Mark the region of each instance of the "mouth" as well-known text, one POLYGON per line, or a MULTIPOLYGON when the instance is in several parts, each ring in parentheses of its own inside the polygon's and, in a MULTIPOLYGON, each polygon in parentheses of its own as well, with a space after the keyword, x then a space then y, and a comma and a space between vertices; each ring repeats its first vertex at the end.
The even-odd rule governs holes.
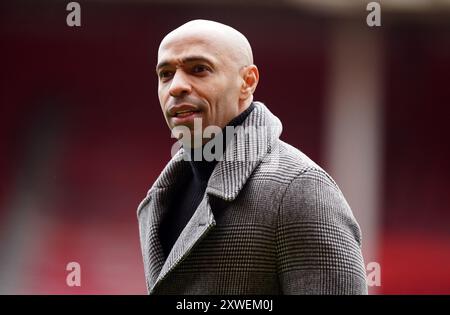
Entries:
POLYGON ((180 110, 175 113, 174 117, 178 117, 180 118, 187 117, 196 113, 200 111, 198 110, 180 110))
POLYGON ((193 125, 195 117, 196 118, 201 118, 201 111, 199 110, 190 109, 188 110, 182 110, 175 112, 172 118, 172 121, 174 125, 185 125, 189 126, 193 125))

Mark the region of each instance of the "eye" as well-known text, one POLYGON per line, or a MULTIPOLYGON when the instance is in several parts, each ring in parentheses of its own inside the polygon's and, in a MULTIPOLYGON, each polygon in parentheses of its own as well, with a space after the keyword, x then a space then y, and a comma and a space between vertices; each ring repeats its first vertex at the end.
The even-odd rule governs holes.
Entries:
POLYGON ((165 79, 169 78, 173 75, 172 71, 166 70, 161 70, 158 74, 159 78, 161 79, 165 79))
POLYGON ((198 64, 200 65, 196 65, 192 68, 192 72, 198 74, 202 73, 206 71, 209 71, 210 70, 209 67, 208 67, 204 65, 198 64))

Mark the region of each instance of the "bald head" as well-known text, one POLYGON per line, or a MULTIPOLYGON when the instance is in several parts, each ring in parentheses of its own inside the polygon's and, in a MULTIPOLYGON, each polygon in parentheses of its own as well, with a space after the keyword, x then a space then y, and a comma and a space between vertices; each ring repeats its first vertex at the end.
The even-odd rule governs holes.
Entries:
POLYGON ((235 29, 227 25, 213 21, 205 20, 193 20, 184 24, 167 34, 162 41, 159 48, 158 54, 160 53, 161 49, 172 43, 180 41, 188 42, 189 41, 199 41, 208 42, 211 46, 215 48, 214 52, 220 56, 226 58, 240 67, 253 64, 253 56, 250 44, 245 36, 235 29))

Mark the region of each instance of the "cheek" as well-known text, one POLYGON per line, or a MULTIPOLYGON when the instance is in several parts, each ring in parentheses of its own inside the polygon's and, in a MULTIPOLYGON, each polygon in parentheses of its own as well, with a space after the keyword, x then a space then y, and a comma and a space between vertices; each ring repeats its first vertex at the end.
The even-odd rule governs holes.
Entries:
POLYGON ((226 86, 226 94, 229 100, 234 99, 236 99, 240 94, 241 85, 242 81, 239 76, 234 73, 232 73, 227 81, 226 86))
POLYGON ((225 102, 233 98, 236 93, 236 82, 232 80, 224 78, 215 84, 209 87, 210 95, 212 96, 219 102, 225 102))
POLYGON ((163 87, 159 87, 158 90, 158 96, 161 106, 163 106, 167 98, 166 94, 167 94, 165 90, 167 90, 163 87))

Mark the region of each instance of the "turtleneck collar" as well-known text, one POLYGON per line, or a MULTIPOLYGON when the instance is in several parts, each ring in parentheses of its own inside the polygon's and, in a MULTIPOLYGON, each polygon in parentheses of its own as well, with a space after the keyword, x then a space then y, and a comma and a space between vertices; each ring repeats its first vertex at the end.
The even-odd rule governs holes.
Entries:
MULTIPOLYGON (((217 160, 209 161, 204 160, 203 158, 199 161, 194 160, 194 158, 191 158, 189 163, 191 167, 194 179, 202 183, 206 184, 214 169, 218 161, 217 160)), ((234 118, 222 129, 222 133, 215 136, 219 136, 223 137, 226 126, 230 126, 235 127, 240 125, 244 122, 247 117, 255 107, 253 101, 248 108, 240 114, 234 118)), ((196 150, 201 150, 203 153, 204 145, 201 148, 191 149, 188 153, 191 157, 196 156, 195 153, 196 150)), ((226 141, 223 141, 223 151, 224 153, 227 145, 226 141)), ((202 156, 204 155, 202 154, 197 156, 202 156)))

